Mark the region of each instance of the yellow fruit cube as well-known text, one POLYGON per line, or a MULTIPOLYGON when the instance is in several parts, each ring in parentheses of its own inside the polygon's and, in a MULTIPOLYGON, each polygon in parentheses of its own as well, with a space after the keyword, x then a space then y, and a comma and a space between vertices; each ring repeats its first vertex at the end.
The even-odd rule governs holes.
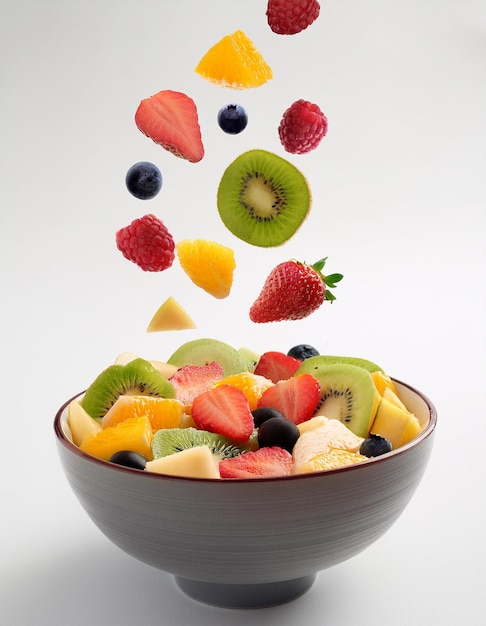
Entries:
POLYGON ((101 424, 89 415, 78 401, 74 400, 68 405, 68 425, 70 429, 73 443, 78 446, 79 446, 86 437, 95 435, 102 430, 101 424))

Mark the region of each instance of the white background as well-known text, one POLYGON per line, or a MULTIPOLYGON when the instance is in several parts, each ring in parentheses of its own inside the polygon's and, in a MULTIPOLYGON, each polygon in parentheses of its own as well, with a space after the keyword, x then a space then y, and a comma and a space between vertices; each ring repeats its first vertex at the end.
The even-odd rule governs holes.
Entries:
POLYGON ((53 625, 264 625, 480 625, 484 616, 485 552, 485 327, 486 4, 479 0, 326 0, 318 22, 294 38, 274 35, 265 22, 266 1, 111 0, 0 0, 1 403, 2 437, 0 564, 0 620, 12 626, 53 625), (263 351, 308 342, 324 352, 361 356, 378 362, 391 374, 423 390, 438 407, 439 422, 433 455, 422 483, 402 517, 382 539, 356 558, 322 573, 308 594, 288 605, 259 611, 228 611, 197 604, 178 591, 169 575, 134 561, 109 543, 90 521, 71 492, 57 459, 52 424, 57 408, 125 350, 164 361, 180 343, 204 335, 263 351), (243 150, 260 147, 285 156, 275 131, 283 111, 298 97, 317 102, 329 118, 329 132, 319 148, 306 156, 288 156, 308 177, 315 198, 312 213, 297 235, 284 247, 270 250, 252 248, 236 240, 219 221, 214 198, 222 170, 243 150), (159 214, 177 239, 205 237, 233 246, 238 265, 231 297, 220 302, 193 286, 177 264, 164 274, 145 274, 115 250, 114 231, 147 212, 159 214), (336 291, 337 301, 300 322, 256 326, 249 321, 248 310, 270 268, 291 256, 311 262, 328 255, 328 271, 346 275, 336 291), (139 133, 132 118, 140 100, 162 89, 186 91, 197 103, 206 151, 204 161, 194 165, 172 156, 139 133), (238 29, 245 30, 274 70, 274 79, 262 88, 239 92, 221 89, 203 81, 192 71, 201 56, 217 39, 238 29), (137 160, 151 160, 161 168, 165 183, 157 199, 141 202, 128 194, 124 182, 126 170, 137 160), (173 294, 198 323, 195 331, 149 334, 145 330, 156 308, 173 294), (236 101, 246 106, 250 120, 246 131, 237 137, 225 136, 215 124, 219 106, 236 101))

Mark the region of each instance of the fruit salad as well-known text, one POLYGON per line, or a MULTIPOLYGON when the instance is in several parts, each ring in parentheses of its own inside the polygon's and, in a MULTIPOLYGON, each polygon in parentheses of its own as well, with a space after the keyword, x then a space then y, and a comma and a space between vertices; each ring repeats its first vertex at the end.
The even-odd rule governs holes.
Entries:
POLYGON ((385 454, 409 442, 421 432, 422 425, 400 400, 394 382, 379 365, 362 358, 322 355, 312 346, 301 344, 285 352, 271 351, 259 354, 245 348, 237 349, 221 341, 203 338, 186 342, 165 361, 149 361, 129 353, 123 353, 94 380, 81 398, 73 400, 68 406, 67 421, 73 443, 85 453, 101 460, 146 472, 205 479, 271 478, 319 472, 364 462, 369 458, 385 454))

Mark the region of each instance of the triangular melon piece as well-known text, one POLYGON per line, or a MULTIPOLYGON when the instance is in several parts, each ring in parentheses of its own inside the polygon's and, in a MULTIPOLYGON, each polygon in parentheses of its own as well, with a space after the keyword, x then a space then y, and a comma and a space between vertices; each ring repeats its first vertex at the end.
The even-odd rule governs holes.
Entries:
POLYGON ((162 304, 156 312, 147 328, 147 332, 155 332, 175 330, 183 330, 196 328, 196 324, 182 306, 171 296, 162 304))

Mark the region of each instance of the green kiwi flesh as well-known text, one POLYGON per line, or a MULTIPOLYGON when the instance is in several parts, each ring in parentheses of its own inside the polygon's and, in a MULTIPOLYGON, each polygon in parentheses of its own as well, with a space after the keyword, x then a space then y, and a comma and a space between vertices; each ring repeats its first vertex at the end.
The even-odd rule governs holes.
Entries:
POLYGON ((85 394, 81 401, 82 406, 91 417, 100 420, 115 402, 120 395, 148 395, 169 398, 176 398, 176 393, 174 387, 154 366, 144 359, 137 358, 124 365, 114 364, 102 371, 87 389, 85 394))
POLYGON ((179 368, 188 365, 192 365, 201 366, 214 361, 218 362, 222 366, 224 377, 250 370, 250 362, 234 348, 228 344, 218 340, 207 338, 200 338, 182 344, 169 358, 167 362, 179 368))
POLYGON ((170 455, 191 448, 206 445, 217 459, 230 458, 239 455, 248 450, 246 448, 237 446, 221 435, 202 430, 192 427, 186 428, 177 428, 161 429, 154 434, 152 441, 152 450, 154 459, 170 455))
POLYGON ((318 355, 306 359, 300 369, 303 371, 309 371, 315 367, 318 367, 324 365, 342 363, 355 365, 363 368, 372 373, 376 371, 383 371, 383 369, 377 364, 363 358, 346 356, 322 355, 318 355))
POLYGON ((281 245, 293 236, 307 216, 311 207, 311 193, 307 181, 301 172, 290 162, 268 151, 255 149, 246 152, 237 157, 224 172, 219 185, 217 196, 218 211, 223 223, 235 236, 249 244, 261 247, 272 247, 281 245))
POLYGON ((331 419, 338 419, 359 437, 367 437, 373 420, 377 404, 377 391, 371 373, 364 368, 350 363, 319 364, 312 366, 309 362, 315 358, 313 357, 304 361, 301 367, 297 370, 296 375, 306 372, 311 374, 319 381, 321 397, 316 413, 323 415, 331 419))

